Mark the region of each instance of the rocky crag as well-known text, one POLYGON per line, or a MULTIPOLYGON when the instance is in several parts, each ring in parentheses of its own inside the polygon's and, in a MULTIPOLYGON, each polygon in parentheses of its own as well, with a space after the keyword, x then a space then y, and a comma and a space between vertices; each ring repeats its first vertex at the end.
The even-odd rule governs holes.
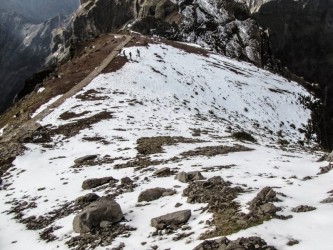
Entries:
POLYGON ((50 55, 51 51, 50 45, 52 38, 52 31, 57 28, 62 27, 68 22, 67 17, 59 13, 70 14, 78 5, 78 0, 64 1, 45 1, 31 0, 27 1, 17 0, 15 1, 0 1, 0 71, 0 86, 1 90, 0 97, 0 113, 10 106, 11 106, 18 92, 23 88, 25 80, 42 67, 45 63, 46 58, 50 55))
POLYGON ((272 44, 272 54, 277 58, 293 72, 298 75, 304 77, 307 81, 319 83, 320 87, 316 92, 317 97, 321 99, 323 105, 320 109, 317 119, 320 123, 317 127, 317 134, 324 147, 329 148, 333 148, 333 123, 332 119, 333 115, 333 51, 333 2, 325 0, 303 0, 299 1, 287 0, 247 0, 246 2, 253 13, 252 17, 265 29, 270 29, 270 37, 272 44))

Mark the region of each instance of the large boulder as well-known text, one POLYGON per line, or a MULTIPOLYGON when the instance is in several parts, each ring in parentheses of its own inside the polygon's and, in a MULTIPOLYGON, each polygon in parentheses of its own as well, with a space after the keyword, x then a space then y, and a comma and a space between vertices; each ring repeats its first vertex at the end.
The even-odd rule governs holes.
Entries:
POLYGON ((176 193, 176 191, 171 189, 159 188, 151 188, 153 189, 148 189, 140 193, 139 197, 138 198, 138 202, 145 201, 149 202, 150 201, 156 200, 162 197, 163 196, 170 196, 176 193))
POLYGON ((176 228, 186 223, 187 223, 191 216, 191 210, 183 210, 177 212, 171 213, 161 216, 151 219, 151 226, 155 227, 157 229, 161 230, 168 227, 176 227, 176 228))
POLYGON ((82 189, 86 190, 89 189, 95 188, 108 183, 111 182, 116 182, 119 180, 112 178, 114 177, 106 177, 102 178, 94 178, 85 180, 82 184, 82 189))
POLYGON ((91 232, 94 228, 99 227, 100 223, 103 222, 117 223, 123 218, 123 214, 120 205, 111 198, 102 198, 101 200, 94 202, 88 206, 80 213, 76 215, 73 221, 73 230, 77 233, 86 233, 91 232))

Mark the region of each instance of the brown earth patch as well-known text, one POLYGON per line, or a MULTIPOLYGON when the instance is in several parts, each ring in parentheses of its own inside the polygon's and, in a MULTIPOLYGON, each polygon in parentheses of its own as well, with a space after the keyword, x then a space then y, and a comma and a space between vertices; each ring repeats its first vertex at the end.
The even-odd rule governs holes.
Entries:
POLYGON ((139 154, 146 155, 160 153, 164 152, 163 151, 163 146, 167 146, 174 145, 180 143, 195 143, 204 142, 201 140, 188 138, 180 137, 163 136, 160 136, 156 137, 144 137, 137 140, 137 146, 136 148, 139 154))
POLYGON ((60 119, 65 120, 69 120, 71 119, 80 117, 90 113, 89 111, 85 111, 80 113, 76 113, 68 111, 69 112, 65 112, 59 116, 60 119))
POLYGON ((222 145, 216 146, 200 147, 195 149, 196 150, 192 150, 185 152, 184 152, 180 155, 184 157, 203 156, 207 156, 209 157, 213 156, 220 155, 237 152, 252 151, 253 149, 237 144, 233 145, 235 146, 226 146, 222 145))
POLYGON ((47 126, 41 127, 32 133, 29 137, 25 138, 23 142, 28 143, 48 143, 52 142, 52 137, 56 135, 63 135, 66 139, 77 135, 82 130, 86 129, 91 128, 92 125, 104 120, 112 119, 113 117, 111 112, 104 111, 87 118, 78 119, 74 122, 63 125, 56 128, 51 128, 47 126))
POLYGON ((40 106, 55 96, 61 95, 67 92, 92 72, 105 58, 108 55, 125 39, 123 38, 115 38, 114 35, 109 34, 105 35, 102 35, 94 40, 81 42, 76 45, 76 52, 74 58, 57 67, 55 71, 55 76, 50 77, 43 82, 43 86, 46 89, 41 93, 34 92, 26 96, 16 103, 3 114, 0 116, 0 127, 3 127, 8 124, 9 131, 18 128, 21 124, 30 119, 29 116, 35 112, 40 106))

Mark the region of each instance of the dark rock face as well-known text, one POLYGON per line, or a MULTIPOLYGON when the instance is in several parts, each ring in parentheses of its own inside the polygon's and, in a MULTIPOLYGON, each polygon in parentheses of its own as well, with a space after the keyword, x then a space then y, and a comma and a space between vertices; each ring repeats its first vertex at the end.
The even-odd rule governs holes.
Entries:
POLYGON ((83 40, 90 39, 102 34, 114 31, 120 28, 135 17, 134 8, 134 1, 132 0, 113 1, 107 0, 93 0, 89 1, 83 1, 83 4, 79 10, 73 23, 73 32, 75 37, 83 40))
POLYGON ((193 249, 194 250, 229 250, 233 249, 238 250, 254 249, 259 250, 276 250, 276 248, 272 246, 268 246, 266 242, 262 239, 258 237, 240 238, 236 240, 232 241, 225 237, 222 238, 214 240, 207 240, 202 243, 193 249))
POLYGON ((113 200, 108 198, 104 198, 91 204, 85 208, 82 212, 75 216, 73 223, 73 228, 75 232, 80 233, 87 233, 92 231, 96 227, 100 226, 101 222, 117 223, 123 218, 123 214, 121 208, 119 204, 113 200))
POLYGON ((148 35, 153 35, 155 34, 165 36, 172 39, 199 44, 200 45, 206 47, 230 57, 252 62, 257 65, 262 65, 262 33, 259 27, 254 20, 250 19, 248 8, 242 3, 232 0, 225 1, 221 0, 212 0, 205 4, 201 1, 180 1, 176 4, 169 1, 147 1, 139 7, 139 20, 133 25, 132 29, 148 35), (164 8, 157 4, 161 2, 169 8, 164 8))
POLYGON ((315 94, 322 99, 323 104, 323 109, 318 116, 319 123, 317 130, 318 138, 325 148, 333 148, 333 71, 333 2, 325 0, 303 0, 299 1, 287 0, 276 0, 272 1, 258 0, 248 0, 248 3, 254 12, 253 16, 262 27, 270 29, 270 36, 272 43, 272 51, 276 58, 280 59, 290 70, 300 76, 302 76, 308 81, 320 83, 320 90, 315 94))
POLYGON ((171 213, 158 217, 151 219, 151 225, 156 228, 156 229, 161 230, 169 226, 174 227, 178 227, 186 223, 190 219, 191 215, 191 210, 183 210, 177 212, 171 213))
POLYGON ((86 190, 89 189, 95 188, 108 183, 111 182, 115 182, 119 181, 117 180, 112 177, 105 177, 103 178, 97 178, 89 179, 85 180, 82 184, 82 189, 86 190))
POLYGON ((163 196, 170 196, 176 193, 176 191, 171 189, 159 188, 154 188, 146 190, 142 192, 141 192, 138 198, 138 202, 145 201, 147 202, 159 199, 160 198, 163 196))

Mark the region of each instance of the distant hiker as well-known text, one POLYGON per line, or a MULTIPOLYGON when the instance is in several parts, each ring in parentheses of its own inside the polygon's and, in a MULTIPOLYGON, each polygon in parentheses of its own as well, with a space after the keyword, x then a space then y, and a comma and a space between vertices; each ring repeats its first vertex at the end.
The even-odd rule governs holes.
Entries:
POLYGON ((123 52, 123 56, 126 57, 126 54, 124 49, 123 52))
POLYGON ((139 57, 140 59, 141 55, 140 57, 140 52, 138 48, 137 50, 137 57, 139 57))
POLYGON ((130 60, 132 60, 132 54, 133 53, 129 52, 130 60))

